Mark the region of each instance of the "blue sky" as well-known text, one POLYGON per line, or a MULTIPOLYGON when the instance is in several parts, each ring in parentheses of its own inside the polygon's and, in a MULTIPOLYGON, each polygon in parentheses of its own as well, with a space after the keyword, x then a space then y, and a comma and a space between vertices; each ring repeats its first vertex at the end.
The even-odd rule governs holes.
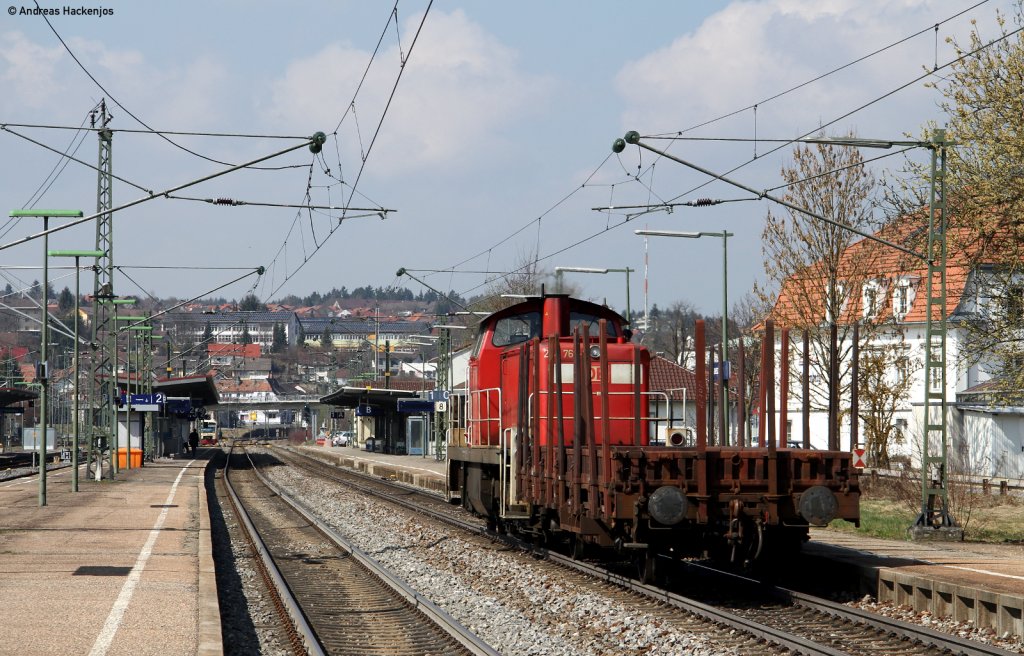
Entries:
MULTIPOLYGON (((735 198, 744 194, 719 183, 694 190, 708 178, 664 160, 637 182, 628 177, 637 170, 637 149, 609 158, 611 141, 633 128, 646 135, 684 130, 759 102, 756 114, 750 109, 686 134, 731 139, 796 137, 872 101, 953 57, 947 36, 965 42, 973 18, 984 35, 996 37, 995 14, 1011 3, 987 2, 950 21, 976 2, 911 0, 773 0, 742 2, 500 2, 436 0, 410 53, 427 0, 399 1, 396 21, 390 21, 392 2, 185 2, 91 2, 72 6, 113 9, 113 16, 51 16, 52 25, 107 94, 85 75, 41 18, 20 15, 21 1, 0 22, 0 124, 80 125, 101 97, 107 96, 117 129, 141 129, 128 111, 158 130, 304 136, 319 130, 331 135, 321 160, 303 149, 266 163, 284 169, 236 172, 178 193, 182 196, 288 204, 344 204, 358 175, 353 205, 394 208, 389 218, 350 218, 337 225, 337 214, 264 207, 218 207, 186 200, 156 199, 115 214, 116 293, 187 297, 203 294, 262 264, 268 273, 227 287, 216 294, 239 298, 251 288, 265 300, 334 287, 400 284, 419 291, 417 282, 394 277, 400 266, 413 270, 432 285, 470 295, 486 289, 487 273, 427 273, 460 265, 463 271, 506 271, 539 251, 540 266, 632 267, 632 306, 642 307, 644 248, 633 229, 730 230, 729 297, 737 300, 762 277, 760 233, 768 203, 748 202, 652 214, 629 221, 590 208, 646 203, 653 199, 735 198), (924 29, 927 33, 790 94, 762 103, 778 93, 924 29), (400 80, 369 156, 364 156, 400 70, 400 80), (385 35, 358 95, 356 89, 382 31, 385 35)), ((96 172, 71 162, 41 198, 34 193, 60 159, 56 154, 0 130, 0 206, 95 209, 96 172)), ((649 244, 649 299, 661 306, 684 300, 711 314, 721 307, 721 247, 716 240, 652 239, 649 244)), ((114 172, 146 190, 160 191, 224 169, 148 134, 115 134, 114 172)), ((920 82, 826 128, 830 136, 853 130, 863 137, 899 138, 941 118, 936 92, 920 82)), ((672 153, 717 172, 739 169, 731 176, 759 190, 776 186, 788 153, 742 140, 674 143, 672 153)), ((181 136, 172 139, 202 155, 235 164, 286 148, 296 140, 181 136)), ((566 274, 590 298, 624 308, 626 287, 622 275, 566 274)), ((95 228, 86 224, 53 235, 50 248, 92 248, 95 228)), ((0 265, 39 265, 43 245, 31 242, 2 250, 0 265)), ((73 131, 9 128, 62 151, 77 137, 73 131)), ((38 219, 2 224, 0 247, 38 230, 38 219)), ((115 181, 114 206, 149 195, 135 186, 115 181)), ((3 270, 13 288, 42 276, 36 270, 3 270)), ((89 133, 75 156, 95 164, 97 139, 89 133)), ((56 270, 56 288, 74 284, 66 271, 56 270)), ((893 157, 882 165, 895 170, 901 162, 893 157)))

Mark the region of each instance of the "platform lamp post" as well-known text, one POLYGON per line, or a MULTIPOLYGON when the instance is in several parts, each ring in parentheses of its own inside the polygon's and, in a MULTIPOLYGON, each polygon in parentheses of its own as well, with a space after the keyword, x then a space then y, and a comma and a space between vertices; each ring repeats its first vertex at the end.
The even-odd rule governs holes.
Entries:
POLYGON ((582 267, 563 267, 559 266, 555 267, 556 279, 556 289, 560 294, 563 289, 563 272, 592 273, 596 274, 619 273, 625 273, 626 285, 626 323, 631 326, 630 290, 629 275, 636 270, 629 267, 621 268, 604 268, 582 267))
POLYGON ((723 265, 722 276, 723 280, 722 311, 722 346, 721 361, 719 365, 719 381, 722 400, 719 407, 723 445, 727 445, 729 441, 728 400, 728 384, 727 380, 728 370, 728 328, 727 263, 727 240, 735 234, 724 230, 720 232, 693 232, 643 229, 634 231, 636 235, 647 236, 678 237, 695 239, 703 237, 714 237, 722 239, 723 251, 723 265))
POLYGON ((40 387, 40 409, 41 419, 38 433, 42 432, 39 440, 40 472, 38 502, 39 507, 47 506, 46 493, 46 447, 47 425, 48 369, 48 300, 47 296, 48 286, 48 226, 49 218, 81 218, 84 213, 80 210, 12 210, 9 215, 12 218, 43 218, 43 250, 44 256, 42 290, 42 308, 41 342, 39 375, 40 387))
POLYGON ((75 292, 73 378, 74 383, 73 428, 72 473, 71 491, 79 492, 79 456, 80 424, 79 386, 80 382, 79 359, 79 323, 80 301, 80 258, 85 257, 99 258, 104 255, 104 251, 94 250, 48 250, 48 257, 71 257, 75 258, 76 283, 75 292))

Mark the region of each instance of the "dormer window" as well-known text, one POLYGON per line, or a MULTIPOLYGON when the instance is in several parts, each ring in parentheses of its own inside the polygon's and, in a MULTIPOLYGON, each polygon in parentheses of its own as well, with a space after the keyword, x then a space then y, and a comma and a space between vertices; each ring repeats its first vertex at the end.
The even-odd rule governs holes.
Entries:
POLYGON ((884 290, 881 281, 873 281, 866 282, 863 289, 863 317, 870 319, 878 316, 883 306, 884 290))
POLYGON ((893 308, 893 315, 897 320, 901 320, 908 314, 914 298, 914 292, 910 279, 899 279, 894 287, 892 300, 893 308))

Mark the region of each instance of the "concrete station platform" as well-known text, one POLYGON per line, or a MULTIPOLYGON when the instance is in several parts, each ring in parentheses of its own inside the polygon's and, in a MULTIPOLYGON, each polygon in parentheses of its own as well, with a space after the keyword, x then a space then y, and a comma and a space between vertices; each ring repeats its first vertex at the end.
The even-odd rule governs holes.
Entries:
POLYGON ((927 611, 938 617, 951 617, 958 621, 969 621, 979 626, 991 628, 999 634, 1008 633, 1024 637, 1024 544, 1003 545, 961 542, 881 540, 838 531, 811 529, 811 541, 804 546, 805 553, 826 558, 839 567, 851 568, 861 577, 863 591, 876 595, 880 602, 890 602, 911 607, 920 612, 927 611))
POLYGON ((72 494, 70 468, 47 474, 47 506, 38 507, 38 476, 0 482, 0 654, 37 655, 86 654, 93 656, 222 654, 221 630, 203 472, 212 449, 193 460, 161 459, 142 468, 121 471, 115 481, 91 482, 80 476, 80 491, 72 494))
POLYGON ((432 456, 404 455, 394 455, 364 451, 353 447, 338 447, 305 445, 300 448, 341 466, 364 472, 372 475, 399 481, 412 485, 443 493, 445 488, 447 462, 437 460, 432 456))

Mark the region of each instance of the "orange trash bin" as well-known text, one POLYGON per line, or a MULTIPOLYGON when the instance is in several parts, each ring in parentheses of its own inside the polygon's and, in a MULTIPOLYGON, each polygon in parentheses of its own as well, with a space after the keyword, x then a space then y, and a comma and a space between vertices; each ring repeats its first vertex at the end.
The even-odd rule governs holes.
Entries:
MULTIPOLYGON (((130 466, 133 468, 137 468, 142 466, 142 453, 141 449, 133 449, 130 450, 130 466)), ((122 447, 118 449, 118 468, 123 469, 128 467, 126 457, 128 449, 122 447)))

